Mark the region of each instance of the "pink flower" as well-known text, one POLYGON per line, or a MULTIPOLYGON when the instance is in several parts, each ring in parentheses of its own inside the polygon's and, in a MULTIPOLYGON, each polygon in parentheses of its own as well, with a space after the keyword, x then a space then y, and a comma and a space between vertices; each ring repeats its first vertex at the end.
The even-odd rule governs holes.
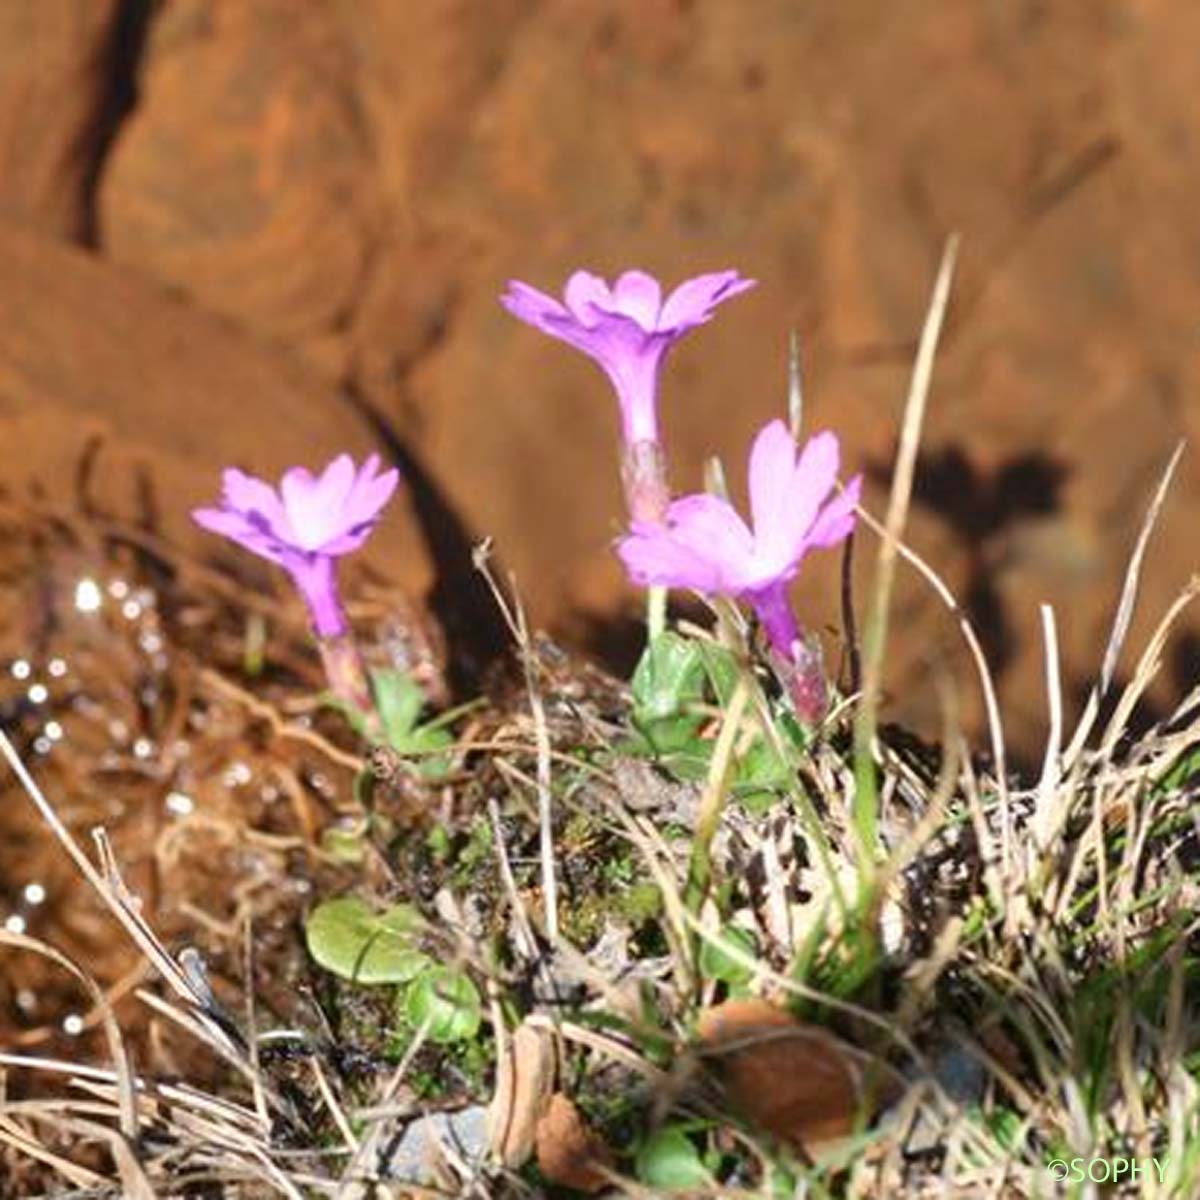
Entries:
MULTIPOLYGON (((686 495, 669 505, 664 523, 635 523, 631 532, 617 548, 631 578, 640 585, 690 588, 708 596, 725 596, 747 601, 759 616, 774 653, 792 668, 805 658, 802 634, 788 601, 787 588, 810 550, 835 546, 851 533, 862 480, 857 475, 841 493, 828 498, 837 478, 840 446, 831 431, 813 436, 800 451, 783 421, 775 420, 763 428, 754 441, 749 460, 750 527, 727 501, 709 494, 686 495)), ((811 689, 813 680, 802 681, 811 689)))
POLYGON ((632 521, 660 521, 670 500, 657 417, 657 385, 660 366, 671 347, 693 327, 708 322, 718 304, 754 286, 754 280, 745 279, 732 270, 698 276, 679 285, 664 302, 660 283, 643 271, 633 270, 623 273, 611 288, 601 277, 578 270, 568 280, 562 302, 520 281, 511 280, 500 302, 518 318, 586 353, 603 368, 614 386, 620 404, 624 440, 623 481, 632 521))
POLYGON ((307 603, 317 635, 323 638, 338 637, 348 630, 336 586, 335 559, 361 548, 397 485, 400 473, 394 469, 379 474, 380 458, 373 453, 359 469, 347 453, 334 459, 318 477, 302 467, 293 467, 284 474, 278 489, 233 467, 223 474, 223 493, 219 507, 194 509, 192 516, 202 527, 233 540, 245 548, 286 568, 307 603))
POLYGON ((698 276, 679 285, 663 303, 661 284, 646 272, 630 270, 621 275, 611 288, 602 278, 585 271, 576 271, 567 282, 562 302, 520 281, 512 280, 500 301, 514 316, 586 353, 602 367, 614 385, 621 407, 626 445, 658 441, 656 393, 659 366, 670 348, 691 329, 708 321, 717 305, 755 285, 732 270, 698 276))

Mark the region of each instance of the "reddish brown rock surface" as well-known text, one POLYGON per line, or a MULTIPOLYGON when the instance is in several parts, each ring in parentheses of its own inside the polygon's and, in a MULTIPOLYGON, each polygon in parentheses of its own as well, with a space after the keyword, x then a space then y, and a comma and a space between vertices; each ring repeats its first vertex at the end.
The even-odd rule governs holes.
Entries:
MULTIPOLYGON (((0 478, 12 494, 34 489, 67 506, 82 504, 123 523, 150 527, 207 554, 224 553, 223 545, 190 525, 189 509, 219 494, 219 464, 237 464, 272 477, 296 462, 322 462, 344 448, 360 456, 373 448, 367 429, 331 386, 281 350, 255 343, 218 317, 177 299, 151 280, 39 236, 0 229, 0 429, 0 478)), ((427 559, 403 500, 379 526, 368 550, 391 576, 418 588, 429 583, 427 559)))
POLYGON ((110 58, 122 33, 119 0, 18 0, 0 7, 0 218, 73 238, 87 233, 89 198, 87 192, 115 105, 120 104, 119 87, 113 88, 110 58))
MULTIPOLYGON (((153 10, 135 73, 139 97, 103 163, 96 200, 98 252, 159 285, 168 327, 183 308, 273 367, 263 394, 331 395, 348 383, 394 427, 475 532, 493 534, 538 620, 579 631, 581 614, 605 620, 634 604, 606 547, 619 526, 614 407, 595 368, 512 321, 494 301, 509 275, 554 287, 578 264, 610 272, 636 262, 671 277, 733 265, 763 281, 677 352, 664 386, 675 481, 694 488, 704 454, 720 453, 738 483, 749 435, 781 403, 787 330, 796 327, 806 348, 809 422, 844 430, 849 461, 878 464, 869 504, 880 507, 912 350, 940 247, 953 229, 964 235, 961 269, 934 388, 913 540, 971 606, 998 667, 1011 736, 1036 759, 1044 714, 1038 602, 1056 605, 1068 692, 1095 671, 1129 549, 1157 475, 1178 437, 1200 432, 1200 216, 1200 127, 1192 92, 1200 14, 1164 0, 1106 0, 1084 5, 931 6, 916 0, 809 5, 563 0, 287 3, 168 0, 153 10)), ((0 91, 0 148, 45 147, 24 197, 80 163, 62 155, 97 99, 86 48, 103 36, 102 8, 59 4, 75 22, 42 17, 42 69, 0 91)), ((917 681, 941 655, 958 662, 956 632, 926 588, 906 578, 897 599, 897 651, 889 676, 901 713, 934 724, 932 690, 917 681)), ((228 431, 206 449, 316 458, 344 435, 345 406, 308 406, 293 433, 278 436, 273 407, 252 390, 226 391, 228 431)), ((1136 645, 1193 569, 1200 474, 1186 460, 1150 560, 1131 645, 1136 645)), ((93 407, 126 405, 138 428, 164 422, 161 390, 119 370, 96 391, 93 407)), ((175 401, 178 423, 219 420, 203 398, 214 382, 199 352, 174 364, 175 401)), ((63 347, 123 337, 110 356, 142 353, 112 315, 93 334, 78 307, 43 317, 63 347)), ((811 622, 833 620, 834 562, 812 571, 799 601, 811 622)), ((72 236, 62 214, 34 222, 72 236)), ((1170 664, 1194 675, 1197 654, 1170 664)), ((161 321, 147 309, 138 336, 161 321)))

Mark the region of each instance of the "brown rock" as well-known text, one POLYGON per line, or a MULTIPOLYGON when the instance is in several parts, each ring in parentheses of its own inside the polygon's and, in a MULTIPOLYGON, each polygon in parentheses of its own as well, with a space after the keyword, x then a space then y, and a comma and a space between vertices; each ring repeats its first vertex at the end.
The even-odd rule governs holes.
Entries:
POLYGON ((126 126, 106 170, 102 195, 101 234, 107 253, 185 291, 206 306, 268 336, 314 344, 314 353, 330 353, 319 339, 348 317, 363 277, 376 222, 370 143, 354 99, 354 67, 329 6, 268 0, 245 5, 179 0, 166 6, 150 32, 141 81, 142 102, 126 126))
POLYGON ((102 147, 110 107, 121 99, 111 91, 109 56, 120 20, 120 0, 15 0, 0 6, 0 218, 75 240, 87 232, 87 195, 95 155, 102 147))
MULTIPOLYGON (((359 456, 377 448, 362 423, 340 400, 336 391, 285 353, 256 345, 217 318, 201 313, 139 276, 48 240, 0 227, 0 423, 0 477, 11 492, 35 486, 67 504, 87 503, 119 519, 142 525, 208 554, 225 554, 220 541, 192 527, 188 511, 218 495, 221 469, 234 463, 271 478, 296 463, 319 465, 343 449, 359 456)), ((401 494, 367 546, 365 557, 413 588, 428 583, 428 563, 401 494)))

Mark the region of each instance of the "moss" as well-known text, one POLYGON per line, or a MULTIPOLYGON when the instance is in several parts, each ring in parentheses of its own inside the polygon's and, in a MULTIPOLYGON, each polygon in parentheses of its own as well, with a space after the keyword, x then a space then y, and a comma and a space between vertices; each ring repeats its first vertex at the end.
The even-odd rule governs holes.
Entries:
POLYGON ((657 919, 663 912, 663 901, 661 892, 655 884, 647 882, 633 884, 617 897, 617 906, 628 921, 636 927, 657 919))

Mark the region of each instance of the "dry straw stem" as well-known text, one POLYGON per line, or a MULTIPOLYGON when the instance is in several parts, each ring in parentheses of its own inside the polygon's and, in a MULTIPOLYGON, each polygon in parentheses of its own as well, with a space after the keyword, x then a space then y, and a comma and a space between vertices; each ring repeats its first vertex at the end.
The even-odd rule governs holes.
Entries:
POLYGON ((693 840, 685 898, 685 905, 694 912, 699 911, 707 895, 712 872, 711 851, 728 792, 736 739, 739 733, 744 712, 750 697, 749 686, 744 678, 739 678, 728 707, 723 716, 700 803, 693 840))
MULTIPOLYGON (((0 1057, 0 1065, 69 1075, 75 1088, 98 1098, 93 1100, 59 1099, 0 1102, 0 1140, 56 1169, 76 1186, 90 1186, 90 1172, 36 1143, 28 1123, 41 1123, 77 1142, 103 1143, 108 1149, 125 1195, 145 1200, 156 1195, 154 1185, 165 1186, 168 1194, 177 1194, 181 1171, 194 1170, 198 1179, 270 1184, 275 1193, 300 1198, 303 1192, 275 1160, 270 1121, 264 1114, 188 1086, 167 1084, 132 1075, 105 993, 62 954, 34 940, 7 933, 5 943, 49 956, 77 976, 90 991, 107 1033, 115 1070, 107 1071, 78 1064, 7 1054, 0 1057), (149 1148, 136 1139, 144 1121, 152 1121, 175 1145, 166 1151, 149 1148)), ((231 1025, 212 1010, 204 988, 164 947, 141 913, 139 903, 123 883, 103 829, 94 831, 100 866, 96 866, 82 850, 22 763, 8 738, 0 731, 0 749, 48 827, 145 957, 146 962, 184 1003, 179 1008, 159 996, 139 988, 137 998, 197 1039, 252 1084, 263 1108, 288 1121, 291 1110, 259 1076, 255 1059, 231 1025)), ((317 1161, 327 1152, 314 1150, 317 1161)))
POLYGON ((1057 825, 1056 816, 1061 811, 1056 799, 1061 795, 1060 783, 1061 747, 1063 723, 1060 668, 1056 622, 1052 606, 1043 603, 1040 607, 1043 631, 1049 723, 1049 728, 1042 770, 1037 790, 1034 820, 1034 835, 1037 849, 1043 853, 1048 847, 1057 825))
POLYGON ((945 248, 922 331, 909 388, 885 526, 884 539, 879 552, 870 612, 866 627, 862 685, 855 728, 856 796, 856 824, 861 843, 861 872, 865 884, 871 878, 875 864, 878 814, 872 750, 875 734, 887 636, 887 624, 899 542, 909 508, 917 456, 938 341, 948 302, 958 246, 958 236, 951 236, 945 248))
POLYGON ((142 916, 139 902, 127 889, 121 879, 102 830, 94 832, 104 872, 96 868, 69 832, 26 768, 6 735, 0 730, 0 750, 50 830, 66 850, 86 879, 168 985, 194 1011, 196 1023, 204 1029, 205 1040, 220 1048, 227 1059, 244 1071, 250 1071, 240 1048, 207 1012, 206 998, 199 993, 185 971, 171 956, 142 916))
MULTIPOLYGON (((931 586, 950 612, 957 618, 957 623, 975 665, 985 706, 994 771, 994 786, 1000 803, 1007 812, 1006 754, 1003 726, 995 684, 975 630, 948 585, 931 565, 903 541, 897 541, 897 551, 931 586)), ((993 897, 1000 904, 1003 899, 1003 887, 994 863, 991 836, 982 812, 977 786, 968 756, 962 755, 962 766, 968 786, 967 794, 987 871, 991 882, 993 897)), ((861 506, 857 511, 861 520, 874 532, 883 537, 883 527, 861 506)), ((1006 875, 1010 868, 1011 852, 1005 858, 1006 875)), ((1006 821, 1004 831, 1009 831, 1006 821)))
POLYGON ((1099 680, 1093 687, 1073 738, 1063 757, 1064 770, 1068 770, 1077 762, 1099 712, 1099 708, 1111 685, 1117 664, 1134 612, 1144 557, 1150 538, 1158 520, 1185 445, 1180 441, 1168 462, 1142 524, 1134 550, 1127 566, 1118 607, 1105 651, 1099 680))
MULTIPOLYGON (((473 553, 473 565, 483 576, 496 601, 520 651, 534 726, 536 753, 536 791, 539 822, 539 844, 546 937, 552 946, 559 941, 557 881, 553 840, 552 805, 551 747, 544 706, 537 683, 537 667, 525 613, 519 600, 508 601, 490 569, 490 541, 485 541, 476 547, 473 553)), ((509 582, 513 597, 517 595, 515 579, 510 576, 509 582)))
POLYGON ((794 439, 799 440, 802 429, 803 412, 802 367, 799 337, 794 329, 789 337, 788 374, 788 411, 790 431, 794 439))

